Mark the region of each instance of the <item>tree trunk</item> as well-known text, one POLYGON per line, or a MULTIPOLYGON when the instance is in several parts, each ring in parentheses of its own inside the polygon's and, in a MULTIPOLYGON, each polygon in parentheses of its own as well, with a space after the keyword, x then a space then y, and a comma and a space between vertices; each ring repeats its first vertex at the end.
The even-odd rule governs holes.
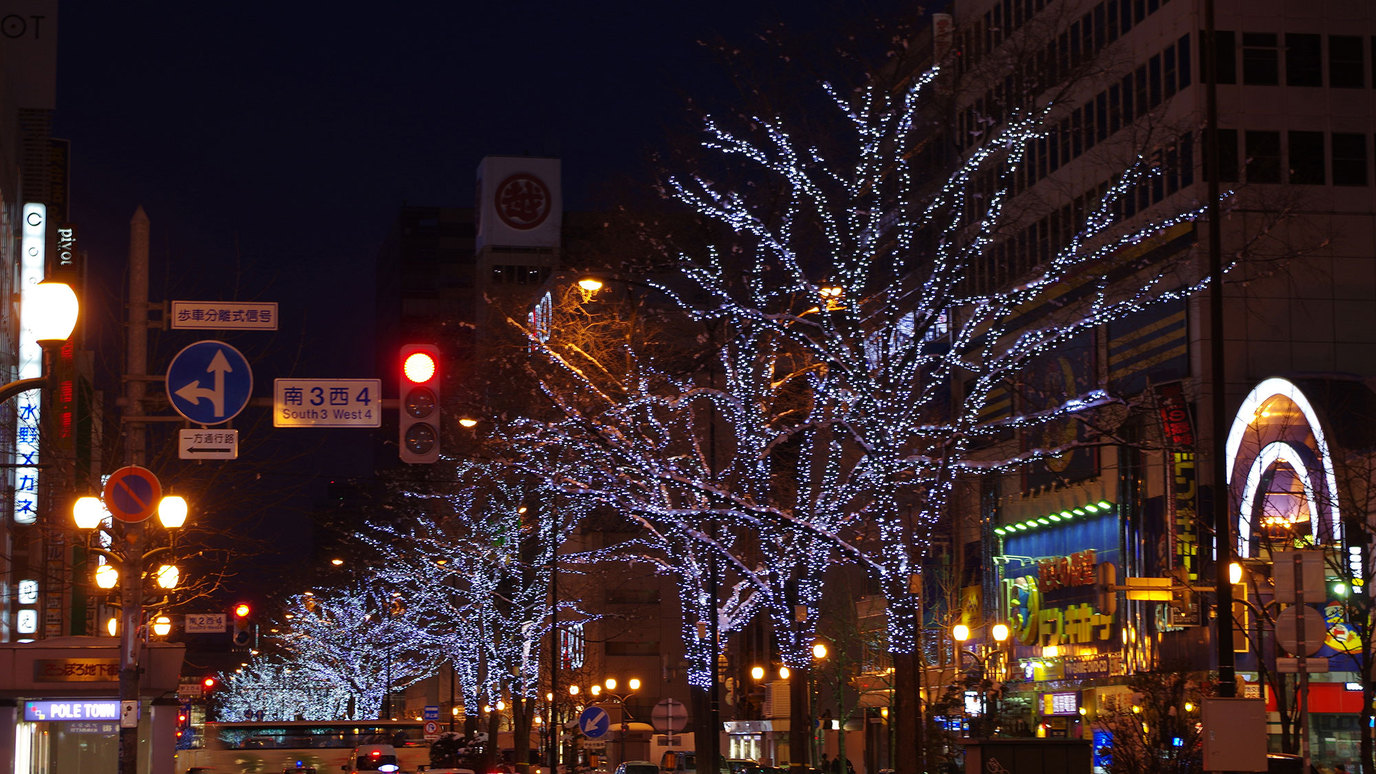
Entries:
POLYGON ((528 702, 523 697, 513 696, 512 701, 514 764, 527 764, 531 761, 529 756, 532 714, 529 710, 533 708, 534 702, 528 702))
POLYGON ((494 710, 488 713, 487 722, 488 743, 485 747, 482 760, 485 773, 494 771, 500 755, 499 733, 500 729, 500 714, 494 710))
POLYGON ((1361 772, 1376 772, 1376 750, 1370 730, 1373 716, 1372 706, 1376 698, 1376 686, 1373 686, 1373 668, 1372 664, 1373 648, 1371 641, 1371 629, 1368 625, 1362 645, 1363 650, 1360 668, 1363 688, 1362 694, 1363 698, 1359 724, 1360 742, 1359 753, 1361 772))
POLYGON ((795 771, 812 765, 810 753, 812 728, 812 721, 809 704, 809 688, 810 670, 808 666, 803 665, 796 668, 790 667, 789 689, 790 693, 790 727, 789 736, 790 770, 795 771))
POLYGON ((922 714, 917 665, 918 659, 915 653, 893 653, 893 690, 889 720, 894 729, 894 737, 898 742, 895 746, 892 763, 896 774, 915 774, 926 771, 925 761, 926 757, 925 723, 922 714))

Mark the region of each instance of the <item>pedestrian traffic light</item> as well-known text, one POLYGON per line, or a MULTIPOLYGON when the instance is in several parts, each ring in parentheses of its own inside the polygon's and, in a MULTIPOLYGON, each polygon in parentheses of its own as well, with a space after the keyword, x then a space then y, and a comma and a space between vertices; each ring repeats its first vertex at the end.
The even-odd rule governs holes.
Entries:
POLYGON ((250 621, 251 607, 246 603, 239 603, 233 610, 233 629, 232 642, 235 647, 246 647, 250 645, 252 640, 250 628, 250 621))
POLYGON ((440 444, 440 372, 438 347, 428 344, 407 344, 400 348, 400 370, 399 453, 401 461, 408 463, 432 463, 438 461, 440 444))
POLYGON ((207 676, 202 680, 203 693, 208 693, 215 688, 217 682, 215 677, 211 676, 207 676))

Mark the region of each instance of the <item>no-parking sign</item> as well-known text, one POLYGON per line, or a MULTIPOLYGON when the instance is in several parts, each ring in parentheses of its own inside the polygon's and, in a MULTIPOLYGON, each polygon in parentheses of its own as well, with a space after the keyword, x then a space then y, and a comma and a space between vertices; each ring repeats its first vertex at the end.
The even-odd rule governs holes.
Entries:
POLYGON ((103 494, 103 500, 107 509, 117 520, 133 523, 140 522, 146 519, 156 511, 162 496, 161 485, 156 475, 146 468, 135 466, 126 466, 115 471, 108 479, 103 494))

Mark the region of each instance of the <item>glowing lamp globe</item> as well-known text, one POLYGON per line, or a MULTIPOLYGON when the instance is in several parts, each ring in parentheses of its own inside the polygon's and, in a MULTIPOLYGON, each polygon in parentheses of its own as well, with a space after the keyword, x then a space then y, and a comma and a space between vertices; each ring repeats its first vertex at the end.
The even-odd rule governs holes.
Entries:
POLYGON ((952 638, 959 642, 963 642, 969 639, 970 631, 968 626, 964 624, 956 624, 952 629, 952 638))
POLYGON ((93 496, 83 496, 76 501, 73 506, 73 512, 75 523, 79 529, 88 530, 97 528, 106 516, 107 512, 101 500, 93 496))
POLYGON ((1008 639, 1010 632, 1009 627, 1003 623, 998 623, 993 626, 991 630, 992 636, 996 642, 1002 643, 1008 639))
POLYGON ((118 584, 119 578, 118 570, 112 565, 108 564, 102 564, 97 567, 95 571, 95 581, 97 586, 102 589, 109 589, 113 588, 118 584))
POLYGON ((600 290, 604 285, 603 281, 594 277, 586 277, 578 280, 577 284, 581 289, 590 293, 594 293, 600 290))
POLYGON ((175 495, 164 496, 159 502, 158 509, 159 520, 163 526, 169 529, 176 529, 184 526, 188 512, 188 506, 185 499, 175 495))
POLYGON ((179 569, 174 565, 164 565, 159 566, 155 573, 156 582, 159 587, 165 589, 175 589, 179 582, 179 569))
POLYGON ((25 326, 33 331, 36 340, 41 343, 52 343, 64 341, 69 338, 75 326, 79 312, 79 305, 76 295, 70 286, 59 282, 40 282, 24 293, 24 306, 20 314, 25 326))
POLYGON ((828 653, 826 645, 823 643, 819 642, 814 644, 812 651, 813 657, 818 660, 825 659, 828 653))
POLYGON ((165 615, 159 615, 152 621, 152 628, 153 632, 156 636, 163 637, 167 636, 170 632, 172 627, 171 619, 165 615))
POLYGON ((615 678, 607 678, 605 681, 605 686, 607 690, 611 691, 615 690, 617 686, 617 682, 615 678))
POLYGON ((628 683, 630 690, 635 691, 639 690, 641 686, 641 681, 637 678, 632 678, 628 683))
POLYGON ((765 672, 764 668, 760 666, 756 666, 751 669, 751 675, 754 680, 759 680, 763 679, 765 672))

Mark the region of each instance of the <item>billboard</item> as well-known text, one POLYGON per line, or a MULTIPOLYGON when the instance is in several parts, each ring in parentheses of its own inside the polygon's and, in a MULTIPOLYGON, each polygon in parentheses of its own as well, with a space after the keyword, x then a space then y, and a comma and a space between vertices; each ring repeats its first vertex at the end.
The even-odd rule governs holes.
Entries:
POLYGON ((562 220, 561 163, 559 159, 522 157, 485 157, 480 163, 477 174, 477 248, 481 250, 486 247, 525 248, 556 248, 560 243, 562 220))

